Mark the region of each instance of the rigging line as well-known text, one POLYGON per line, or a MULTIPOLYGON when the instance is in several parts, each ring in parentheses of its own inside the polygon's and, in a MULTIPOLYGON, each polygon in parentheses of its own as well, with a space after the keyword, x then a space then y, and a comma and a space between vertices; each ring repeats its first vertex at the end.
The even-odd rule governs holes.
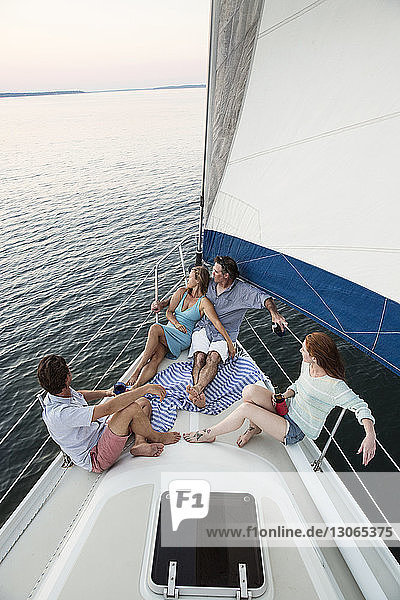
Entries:
POLYGON ((381 122, 400 117, 400 111, 393 112, 377 117, 331 130, 305 138, 291 142, 285 144, 261 151, 231 161, 227 164, 230 165, 238 164, 262 156, 301 145, 350 131, 361 128, 381 122))
POLYGON ((311 4, 294 14, 281 21, 259 34, 258 39, 261 39, 269 34, 291 22, 299 18, 305 14, 311 11, 327 1, 328 0, 318 0, 311 4))
POLYGON ((294 333, 289 327, 287 324, 285 327, 290 333, 300 344, 301 346, 302 344, 302 342, 294 333))
POLYGON ((313 291, 330 312, 335 319, 342 331, 344 332, 344 329, 339 320, 331 309, 321 296, 319 294, 300 272, 291 262, 287 257, 285 254, 282 254, 283 257, 297 273, 303 280, 313 291))
POLYGON ((76 359, 98 335, 117 313, 126 303, 143 283, 149 278, 153 271, 155 267, 152 267, 145 277, 145 278, 141 280, 133 290, 121 304, 117 308, 111 315, 103 324, 95 334, 85 344, 72 359, 69 363, 71 365, 76 359))
MULTIPOLYGON (((400 367, 390 362, 384 357, 371 350, 370 348, 358 340, 353 338, 348 332, 342 329, 339 329, 319 316, 313 313, 303 306, 297 304, 293 301, 275 292, 264 286, 261 289, 265 291, 274 297, 284 302, 290 306, 297 309, 306 316, 310 316, 312 319, 326 327, 326 328, 338 333, 338 335, 351 341, 355 345, 379 360, 386 365, 393 368, 396 372, 400 373, 400 367)), ((385 334, 385 332, 381 332, 381 336, 385 334)), ((371 332, 375 334, 377 332, 371 332)), ((392 333, 398 333, 397 331, 392 333)))
POLYGON ((44 447, 51 438, 52 437, 48 436, 45 441, 34 455, 27 464, 17 477, 12 484, 1 498, 0 501, 0 505, 8 495, 9 493, 14 487, 22 477, 27 470, 31 465, 40 453, 44 447))
MULTIPOLYGON (((348 332, 339 329, 330 323, 306 309, 305 307, 301 306, 279 294, 273 292, 266 288, 262 288, 275 297, 293 307, 297 309, 304 314, 309 316, 327 328, 352 341, 357 346, 374 356, 400 373, 399 366, 392 363, 382 356, 373 351, 358 340, 354 339, 348 332)), ((383 335, 385 331, 380 334, 383 335)), ((377 332, 371 332, 375 334, 377 332)))
POLYGON ((389 459, 399 472, 400 472, 400 467, 396 462, 391 456, 380 441, 377 439, 376 438, 376 442, 381 449, 389 459))
POLYGON ((38 402, 38 397, 36 397, 36 398, 28 407, 23 414, 14 424, 11 428, 0 441, 0 446, 2 445, 4 441, 8 438, 11 433, 18 425, 23 419, 30 411, 34 405, 38 402))
MULTIPOLYGON (((117 308, 111 315, 103 324, 100 328, 78 352, 69 362, 70 366, 83 351, 97 336, 117 313, 135 293, 139 287, 143 285, 154 271, 155 267, 175 249, 179 246, 175 246, 167 255, 162 256, 150 269, 143 279, 141 280, 127 297, 117 308)), ((182 244, 192 237, 192 233, 183 238, 179 243, 182 244)), ((162 245, 160 244, 155 250, 161 249, 162 245)))
MULTIPOLYGON (((390 521, 387 518, 373 497, 370 492, 361 479, 358 474, 353 467, 343 451, 333 436, 332 440, 337 447, 339 451, 354 474, 375 507, 382 516, 385 521, 388 525, 391 525, 390 521)), ((396 532, 393 530, 398 540, 400 541, 400 539, 396 532)), ((346 487, 347 490, 347 486, 346 487)))
MULTIPOLYGON (((135 332, 125 345, 124 347, 110 366, 106 370, 100 379, 95 386, 96 390, 105 377, 116 363, 120 357, 139 332, 144 325, 148 323, 153 314, 154 313, 150 312, 144 321, 140 324, 135 332)), ((169 289, 167 293, 163 296, 162 300, 164 299, 179 286, 182 282, 183 278, 182 278, 173 286, 169 289)))
POLYGON ((375 340, 372 346, 371 350, 374 351, 377 343, 378 341, 382 326, 384 317, 386 310, 387 302, 387 298, 385 298, 384 305, 382 311, 382 313, 378 329, 377 331, 375 340))
POLYGON ((245 320, 251 329, 262 345, 283 373, 291 384, 293 383, 293 382, 283 368, 275 358, 263 341, 258 334, 246 317, 245 316, 245 320))
POLYGON ((144 325, 147 324, 152 316, 152 312, 150 312, 146 319, 140 324, 135 332, 125 345, 124 347, 112 363, 106 370, 100 379, 95 386, 95 390, 97 388, 116 363, 120 357, 124 352, 129 345, 137 335, 144 325))

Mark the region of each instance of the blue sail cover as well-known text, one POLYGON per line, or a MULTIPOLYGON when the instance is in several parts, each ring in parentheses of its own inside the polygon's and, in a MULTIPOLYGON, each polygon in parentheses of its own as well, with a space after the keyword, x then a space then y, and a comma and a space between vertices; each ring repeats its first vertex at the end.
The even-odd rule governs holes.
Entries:
POLYGON ((284 254, 232 236, 207 229, 204 234, 204 261, 211 263, 216 255, 229 255, 237 261, 241 276, 304 314, 341 337, 347 340, 400 376, 400 305, 359 285, 314 266, 284 254))

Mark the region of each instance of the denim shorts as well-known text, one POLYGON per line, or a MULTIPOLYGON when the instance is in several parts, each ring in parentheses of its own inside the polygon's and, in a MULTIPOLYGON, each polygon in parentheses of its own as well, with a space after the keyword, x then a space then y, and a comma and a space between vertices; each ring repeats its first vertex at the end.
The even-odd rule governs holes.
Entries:
POLYGON ((297 443, 301 441, 305 436, 303 432, 293 420, 287 414, 283 416, 289 423, 289 429, 286 436, 284 440, 284 445, 292 445, 297 443))

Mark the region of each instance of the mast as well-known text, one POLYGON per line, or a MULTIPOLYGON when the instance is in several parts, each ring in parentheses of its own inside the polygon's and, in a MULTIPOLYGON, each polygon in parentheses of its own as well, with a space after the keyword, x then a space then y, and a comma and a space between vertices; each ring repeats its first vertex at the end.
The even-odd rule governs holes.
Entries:
POLYGON ((210 96, 212 73, 212 58, 213 36, 213 26, 214 0, 211 0, 210 9, 209 48, 208 71, 207 90, 206 113, 204 145, 203 158, 202 181, 200 197, 199 203, 200 205, 199 226, 197 238, 196 260, 195 261, 196 266, 201 266, 203 261, 202 245, 203 235, 204 205, 205 185, 207 158, 209 121, 210 103, 210 96))

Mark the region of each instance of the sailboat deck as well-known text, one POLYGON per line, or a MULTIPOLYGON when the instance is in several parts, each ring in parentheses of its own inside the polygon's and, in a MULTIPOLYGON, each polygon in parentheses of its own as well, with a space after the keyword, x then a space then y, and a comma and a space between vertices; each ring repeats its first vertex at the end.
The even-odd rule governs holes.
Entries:
MULTIPOLYGON (((54 598, 66 600, 73 598, 99 599, 124 595, 130 590, 130 597, 148 599, 161 598, 149 586, 152 544, 160 495, 165 488, 166 474, 190 478, 207 478, 212 484, 212 489, 252 493, 256 500, 260 521, 264 525, 289 522, 297 514, 308 523, 323 521, 286 448, 262 433, 254 439, 243 449, 236 446, 237 432, 221 436, 214 444, 188 444, 183 439, 177 444, 165 447, 163 454, 157 458, 131 457, 128 449, 108 472, 98 475, 86 472, 76 467, 68 469, 37 514, 32 518, 47 492, 43 488, 43 479, 47 481, 47 490, 51 491, 51 483, 60 477, 60 460, 49 468, 48 475, 39 482, 6 525, 0 540, 1 557, 10 545, 15 544, 0 566, 0 597, 6 600, 20 600, 24 598, 54 598)), ((337 547, 275 547, 262 548, 268 586, 260 598, 292 599, 335 598, 355 600, 364 598, 337 547)), ((182 432, 210 426, 222 417, 179 411, 175 429, 182 432)), ((397 597, 393 584, 388 580, 389 593, 386 597, 397 597)))

